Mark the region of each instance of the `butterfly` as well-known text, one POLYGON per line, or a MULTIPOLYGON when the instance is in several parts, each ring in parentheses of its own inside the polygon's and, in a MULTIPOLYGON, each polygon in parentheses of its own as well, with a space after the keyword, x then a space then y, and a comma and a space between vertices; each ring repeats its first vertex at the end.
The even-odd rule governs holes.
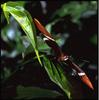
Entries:
POLYGON ((51 34, 47 31, 41 23, 35 18, 33 20, 35 24, 38 29, 44 36, 44 38, 43 38, 45 42, 46 42, 48 46, 52 48, 52 51, 53 49, 56 55, 56 57, 58 61, 62 61, 66 63, 67 65, 68 63, 68 67, 69 66, 76 71, 77 74, 80 78, 87 86, 93 90, 94 88, 90 80, 84 71, 76 64, 72 61, 71 61, 70 57, 66 54, 63 53, 61 49, 55 41, 51 34))

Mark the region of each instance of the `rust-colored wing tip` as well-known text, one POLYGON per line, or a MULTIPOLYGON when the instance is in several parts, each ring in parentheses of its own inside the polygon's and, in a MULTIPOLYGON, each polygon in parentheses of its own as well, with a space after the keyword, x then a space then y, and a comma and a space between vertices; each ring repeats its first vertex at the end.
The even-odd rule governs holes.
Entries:
POLYGON ((80 76, 81 79, 87 86, 93 90, 94 90, 94 88, 91 82, 87 76, 86 74, 82 76, 80 76))
POLYGON ((40 24, 42 24, 35 18, 34 17, 34 21, 40 24))
POLYGON ((53 41, 54 41, 54 40, 51 35, 40 22, 35 18, 34 17, 34 21, 36 25, 39 30, 40 31, 41 31, 44 36, 53 41))

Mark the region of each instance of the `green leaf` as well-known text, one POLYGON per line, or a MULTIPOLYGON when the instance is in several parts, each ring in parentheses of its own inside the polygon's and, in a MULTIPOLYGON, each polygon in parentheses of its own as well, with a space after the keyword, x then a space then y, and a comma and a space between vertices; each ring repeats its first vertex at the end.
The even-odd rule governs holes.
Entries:
POLYGON ((44 52, 42 51, 50 50, 49 46, 45 43, 43 39, 42 39, 38 36, 37 38, 37 42, 39 51, 44 52))
POLYGON ((51 90, 39 88, 40 87, 24 87, 20 85, 17 87, 17 92, 16 90, 17 94, 17 97, 14 99, 25 99, 26 100, 38 98, 55 98, 59 96, 61 96, 61 94, 59 92, 51 90))
MULTIPOLYGON (((14 2, 9 1, 8 3, 7 1, 7 5, 15 7, 16 6, 24 6, 25 5, 25 1, 19 1, 12 3, 14 2)), ((9 23, 9 12, 5 11, 4 10, 4 14, 6 18, 8 23, 9 23)), ((6 3, 5 3, 1 5, 2 9, 6 9, 6 3)))
POLYGON ((52 23, 48 23, 50 24, 47 24, 45 28, 46 28, 49 33, 51 33, 52 27, 52 23))
POLYGON ((58 64, 55 66, 51 60, 50 62, 48 58, 44 56, 44 67, 46 70, 51 80, 59 86, 67 95, 70 100, 71 98, 71 86, 64 73, 60 65, 58 64))
MULTIPOLYGON (((35 51, 34 50, 34 48, 33 50, 32 43, 31 45, 27 36, 22 36, 21 38, 24 45, 24 48, 25 46, 23 53, 24 51, 24 56, 25 56, 30 53, 35 51)), ((49 46, 42 40, 44 39, 41 39, 38 35, 37 38, 38 50, 41 52, 49 51, 51 48, 49 48, 49 46)))
POLYGON ((6 67, 4 67, 3 71, 4 69, 3 75, 4 73, 3 77, 4 76, 3 78, 5 79, 9 77, 11 74, 11 70, 6 67))
POLYGON ((20 3, 16 2, 9 2, 2 4, 2 8, 6 16, 6 17, 8 21, 8 14, 11 14, 17 21, 23 30, 26 34, 29 39, 29 40, 31 43, 34 49, 40 63, 42 65, 39 55, 39 54, 38 50, 37 45, 36 30, 31 17, 29 13, 21 6, 20 7, 20 3))
MULTIPOLYGON (((7 20, 8 25, 9 23, 9 12, 5 11, 4 10, 4 14, 7 20)), ((1 6, 3 10, 6 9, 6 3, 2 5, 1 6)))
POLYGON ((22 6, 23 7, 25 5, 26 1, 18 1, 14 2, 10 1, 6 3, 8 4, 7 5, 14 7, 17 6, 22 6))
MULTIPOLYGON (((24 51, 24 56, 25 56, 30 53, 35 51, 34 50, 32 47, 32 45, 31 45, 27 36, 22 36, 21 38, 25 47, 23 53, 24 51)), ((38 50, 41 52, 46 52, 50 53, 51 48, 45 43, 43 39, 42 40, 40 36, 37 36, 37 38, 38 50)), ((59 36, 55 35, 55 38, 56 42, 60 45, 58 46, 62 46, 64 44, 66 37, 63 35, 64 36, 58 35, 59 36)), ((66 35, 66 34, 65 33, 65 35, 66 35)))
POLYGON ((90 38, 90 42, 94 44, 95 45, 97 45, 97 35, 96 34, 94 35, 90 38))

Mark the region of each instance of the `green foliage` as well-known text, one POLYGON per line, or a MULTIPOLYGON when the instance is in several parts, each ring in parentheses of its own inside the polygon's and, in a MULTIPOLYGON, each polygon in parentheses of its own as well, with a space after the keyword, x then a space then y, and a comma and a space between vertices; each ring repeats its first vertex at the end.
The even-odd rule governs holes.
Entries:
MULTIPOLYGON (((31 44, 30 43, 28 38, 26 37, 28 36, 22 36, 21 38, 23 42, 23 43, 26 48, 24 48, 24 56, 32 52, 34 52, 34 50, 31 44)), ((38 36, 37 35, 37 39, 38 49, 40 52, 49 51, 50 49, 46 43, 38 36)))
POLYGON ((96 34, 94 35, 90 38, 90 42, 95 45, 97 45, 97 35, 96 34))
POLYGON ((52 98, 55 98, 61 95, 60 93, 52 90, 44 89, 36 87, 24 87, 19 85, 17 88, 17 95, 15 99, 24 99, 28 100, 29 99, 42 98, 50 98, 48 97, 52 98))
MULTIPOLYGON (((28 36, 22 36, 21 38, 23 43, 25 47, 23 51, 24 55, 25 56, 30 53, 35 51, 33 50, 35 49, 33 49, 31 44, 30 43, 28 38, 26 37, 28 36)), ((39 50, 41 52, 46 52, 50 53, 48 52, 52 49, 50 48, 49 47, 43 40, 43 38, 42 40, 40 36, 37 36, 38 51, 39 50)), ((55 38, 56 42, 60 45, 58 46, 62 46, 64 43, 65 42, 63 38, 65 37, 63 35, 63 37, 59 35, 60 36, 56 36, 55 38), (61 37, 61 38, 60 39, 60 37, 61 37)))
MULTIPOLYGON (((33 47, 36 54, 36 55, 41 65, 40 55, 39 57, 38 50, 40 51, 44 51, 48 49, 49 51, 49 47, 45 44, 41 38, 36 36, 36 30, 32 20, 31 16, 22 6, 20 2, 8 2, 6 3, 5 3, 1 5, 5 16, 9 24, 9 17, 10 19, 9 15, 11 14, 15 20, 17 20, 18 23, 26 34, 28 36, 26 37, 21 37, 22 41, 27 41, 29 44, 23 52, 25 52, 25 54, 27 54, 33 50, 33 47)), ((51 61, 51 65, 49 64, 50 60, 45 57, 44 58, 43 60, 45 61, 44 66, 46 70, 49 75, 49 76, 53 82, 60 86, 61 89, 63 89, 63 91, 67 94, 68 98, 71 98, 71 92, 69 86, 68 80, 67 79, 59 65, 55 66, 51 61), (51 67, 52 67, 52 69, 48 69, 51 67)), ((45 90, 41 90, 36 88, 32 88, 32 87, 24 89, 23 87, 19 87, 18 90, 18 96, 19 94, 18 98, 26 98, 28 99, 33 98, 40 97, 45 95, 46 98, 48 96, 55 97, 60 94, 51 91, 45 90), (31 90, 33 94, 32 95, 29 91, 30 94, 29 95, 27 91, 29 88, 30 92, 31 90), (42 94, 43 92, 44 94, 44 95, 42 94), (37 91, 37 95, 36 93, 37 91)), ((58 41, 61 46, 63 43, 64 42, 60 42, 59 37, 57 41, 57 43, 58 41)), ((48 30, 51 31, 51 26, 47 26, 48 30)))
POLYGON ((83 16, 83 14, 87 12, 88 11, 94 11, 96 14, 97 6, 97 2, 96 1, 92 2, 94 1, 90 2, 82 1, 81 3, 76 1, 72 2, 71 2, 67 4, 65 4, 60 8, 53 14, 52 18, 54 18, 58 16, 58 18, 65 17, 63 16, 70 15, 72 17, 72 21, 76 23, 79 23, 79 18, 83 16))
MULTIPOLYGON (((19 28, 18 24, 14 19, 13 17, 10 17, 9 20, 10 23, 4 26, 1 30, 1 37, 5 43, 8 43, 6 44, 10 47, 8 48, 12 48, 8 51, 9 50, 1 50, 2 52, 2 56, 11 57, 13 58, 20 54, 21 54, 24 49, 24 47, 22 43, 21 34, 23 34, 19 31, 18 27, 19 28)), ((2 16, 3 17, 4 17, 3 13, 2 16)))
POLYGON ((44 56, 43 59, 44 57, 44 66, 51 80, 59 86, 67 95, 70 100, 71 98, 71 88, 70 84, 65 75, 60 65, 59 64, 55 65, 54 64, 53 62, 48 59, 48 58, 44 56))
MULTIPOLYGON (((9 46, 13 48, 16 52, 16 56, 17 55, 21 53, 25 55, 24 56, 31 53, 31 52, 35 52, 36 53, 36 57, 32 57, 31 61, 33 61, 38 58, 39 61, 42 66, 42 63, 43 61, 43 63, 44 67, 48 75, 51 80, 52 81, 61 88, 68 97, 70 100, 72 97, 72 89, 68 79, 64 73, 64 72, 61 65, 57 63, 52 62, 51 60, 44 55, 39 55, 39 52, 43 52, 46 53, 51 54, 51 48, 45 43, 41 37, 36 35, 36 31, 35 26, 31 17, 31 16, 28 11, 25 10, 23 6, 24 6, 25 2, 21 1, 17 1, 19 2, 8 2, 1 5, 2 8, 5 16, 9 24, 4 27, 1 31, 1 35, 3 40, 8 43, 9 46), (13 30, 15 33, 15 39, 14 37, 11 41, 7 35, 7 33, 9 29, 13 30), (19 31, 18 26, 22 26, 21 27, 26 34, 26 36, 21 36, 21 32, 19 31), (17 28, 15 29, 13 24, 16 21, 12 22, 11 21, 12 16, 18 22, 17 24, 17 28), (14 41, 16 44, 17 45, 13 45, 15 44, 10 42, 14 41), (42 58, 42 62, 41 59, 42 58)), ((55 18, 55 20, 51 22, 46 25, 46 29, 50 32, 52 31, 52 28, 54 24, 60 20, 61 20, 61 18, 67 15, 71 15, 72 17, 72 21, 78 23, 79 23, 79 20, 83 15, 84 17, 84 13, 91 10, 95 13, 96 13, 97 6, 96 8, 96 2, 94 1, 90 2, 80 2, 82 3, 76 2, 69 2, 68 4, 64 4, 61 8, 56 11, 52 17, 53 18, 55 18), (58 14, 58 19, 57 17, 58 14)), ((18 86, 17 89, 17 97, 14 99, 32 99, 45 97, 46 98, 50 97, 51 98, 55 98, 59 96, 61 96, 61 94, 55 91, 45 89, 34 87, 28 87, 18 86)), ((67 37, 69 36, 64 36, 69 34, 58 35, 60 34, 54 36, 54 37, 59 46, 61 47, 64 43, 67 37)), ((9 69, 5 68, 4 69, 4 76, 2 76, 2 80, 3 78, 5 79, 13 75, 14 73, 14 72, 12 73, 9 69)), ((21 62, 20 66, 22 66, 16 68, 15 72, 21 69, 22 68, 24 68, 24 65, 30 62, 30 59, 29 60, 21 62)), ((2 55, 6 55, 6 57, 12 57, 14 51, 11 51, 10 54, 6 51, 1 51, 2 55)), ((96 35, 92 37, 90 41, 96 45, 97 43, 97 37, 96 35)), ((87 12, 87 15, 85 14, 87 17, 88 13, 87 12)))
POLYGON ((1 73, 1 79, 5 79, 9 77, 11 74, 11 72, 9 68, 4 67, 3 71, 1 73))
POLYGON ((42 65, 39 55, 37 45, 36 30, 31 17, 29 13, 21 6, 20 5, 20 1, 19 3, 17 2, 8 2, 1 5, 1 6, 4 12, 5 16, 6 17, 8 22, 10 21, 8 21, 9 19, 9 14, 11 14, 17 21, 24 31, 29 39, 35 51, 39 61, 41 65, 42 65))

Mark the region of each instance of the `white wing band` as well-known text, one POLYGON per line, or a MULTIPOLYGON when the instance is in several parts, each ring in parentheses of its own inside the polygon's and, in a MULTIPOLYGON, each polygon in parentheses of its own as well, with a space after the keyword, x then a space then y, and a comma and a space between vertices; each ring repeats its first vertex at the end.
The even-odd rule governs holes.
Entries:
POLYGON ((84 76, 86 74, 83 72, 77 74, 80 76, 84 76))

